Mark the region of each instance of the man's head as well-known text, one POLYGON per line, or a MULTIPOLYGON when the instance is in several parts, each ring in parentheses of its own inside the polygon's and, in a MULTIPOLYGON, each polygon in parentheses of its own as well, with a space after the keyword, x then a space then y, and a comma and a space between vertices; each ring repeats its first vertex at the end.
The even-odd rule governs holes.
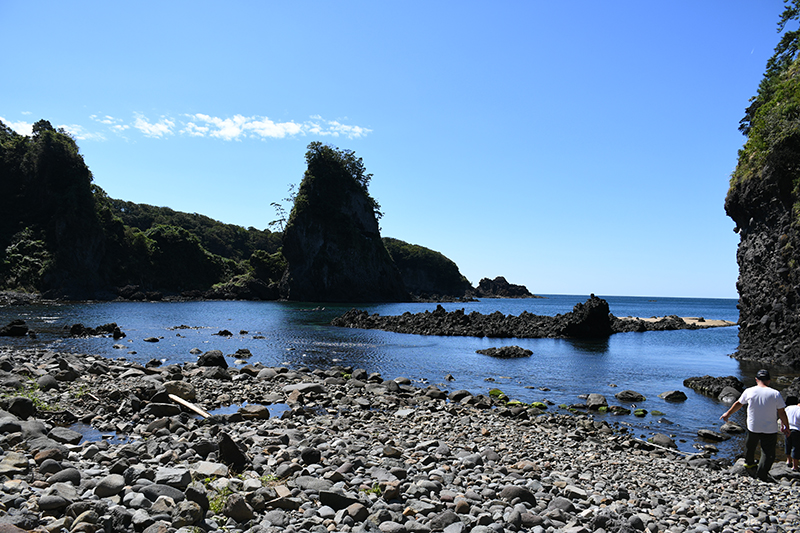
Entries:
POLYGON ((771 379, 769 371, 765 369, 760 369, 757 373, 755 377, 756 380, 766 384, 766 383, 770 381, 771 379))
POLYGON ((787 406, 792 405, 796 405, 798 404, 798 400, 797 396, 791 395, 787 396, 787 397, 785 402, 787 406))

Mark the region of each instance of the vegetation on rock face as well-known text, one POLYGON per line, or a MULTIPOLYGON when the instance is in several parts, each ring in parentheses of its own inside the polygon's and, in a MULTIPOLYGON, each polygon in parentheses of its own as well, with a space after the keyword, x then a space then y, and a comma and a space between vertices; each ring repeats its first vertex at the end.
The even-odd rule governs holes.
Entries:
POLYGON ((412 293, 418 295, 426 294, 430 295, 455 296, 462 297, 467 290, 471 289, 471 284, 460 272, 456 264, 439 252, 417 245, 411 244, 397 239, 385 237, 383 243, 400 271, 406 288, 412 293))
MULTIPOLYGON (((766 71, 757 92, 740 123, 740 131, 748 137, 744 147, 740 150, 738 164, 732 176, 731 184, 732 188, 749 179, 761 178, 770 173, 779 183, 781 193, 800 197, 798 186, 800 182, 800 114, 800 67, 797 60, 800 42, 800 30, 785 32, 773 55, 768 61, 766 71)), ((787 4, 778 24, 778 32, 785 30, 787 23, 800 19, 800 0, 794 0, 787 4)))
POLYGON ((94 297, 126 285, 141 286, 142 291, 161 291, 172 293, 209 290, 216 284, 234 281, 235 277, 250 277, 264 285, 279 280, 282 273, 279 253, 281 234, 219 223, 201 215, 177 212, 169 209, 111 199, 92 182, 92 175, 80 154, 74 139, 64 130, 54 128, 47 120, 41 120, 33 126, 33 135, 23 137, 0 122, 0 270, 0 289, 48 292, 53 296, 94 297))

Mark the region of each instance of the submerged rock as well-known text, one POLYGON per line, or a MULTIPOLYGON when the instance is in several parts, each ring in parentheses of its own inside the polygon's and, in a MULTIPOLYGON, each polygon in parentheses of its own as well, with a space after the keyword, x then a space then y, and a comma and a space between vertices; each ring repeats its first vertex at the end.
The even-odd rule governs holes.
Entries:
POLYGON ((743 382, 735 376, 715 377, 706 374, 705 376, 688 378, 684 380, 683 385, 705 395, 718 398, 726 388, 731 388, 741 393, 745 388, 743 382))
POLYGON ((24 336, 28 334, 29 329, 25 321, 20 319, 15 319, 5 326, 0 327, 0 336, 24 336))
POLYGON ((533 353, 531 350, 525 349, 518 346, 505 346, 498 348, 494 347, 480 350, 476 350, 476 353, 493 357, 502 358, 513 358, 530 357, 533 353))

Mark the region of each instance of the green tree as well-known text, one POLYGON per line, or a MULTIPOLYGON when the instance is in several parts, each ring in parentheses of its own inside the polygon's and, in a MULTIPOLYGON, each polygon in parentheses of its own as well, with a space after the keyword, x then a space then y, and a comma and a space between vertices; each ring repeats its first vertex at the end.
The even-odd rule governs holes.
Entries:
POLYGON ((751 103, 746 110, 745 116, 741 119, 739 129, 744 135, 749 135, 758 110, 766 103, 772 99, 782 76, 796 60, 800 51, 800 29, 786 30, 787 24, 791 21, 796 21, 800 19, 800 0, 784 0, 784 10, 780 16, 777 28, 778 33, 785 32, 775 49, 773 56, 767 61, 766 70, 763 78, 760 83, 756 96, 751 99, 751 103))
MULTIPOLYGON (((325 181, 332 185, 328 187, 316 187, 321 194, 331 194, 335 198, 340 198, 346 192, 348 187, 353 186, 360 188, 368 199, 378 221, 383 216, 378 203, 368 192, 368 187, 373 174, 367 173, 362 158, 357 158, 352 150, 342 149, 316 141, 309 144, 305 156, 307 165, 306 178, 317 176, 336 176, 336 178, 325 181)), ((304 191, 302 185, 295 199, 295 207, 298 201, 305 201, 301 196, 304 191)), ((328 205, 338 205, 337 201, 330 201, 328 205)))
MULTIPOLYGON (((775 178, 781 196, 786 199, 792 194, 798 197, 800 149, 800 65, 797 60, 800 43, 800 29, 785 32, 772 57, 768 60, 767 68, 758 90, 740 124, 740 129, 748 138, 740 151, 737 167, 732 175, 732 187, 749 179, 760 176, 767 170, 775 178)), ((780 18, 778 30, 783 32, 790 21, 797 21, 800 16, 800 0, 786 0, 786 6, 780 18)))

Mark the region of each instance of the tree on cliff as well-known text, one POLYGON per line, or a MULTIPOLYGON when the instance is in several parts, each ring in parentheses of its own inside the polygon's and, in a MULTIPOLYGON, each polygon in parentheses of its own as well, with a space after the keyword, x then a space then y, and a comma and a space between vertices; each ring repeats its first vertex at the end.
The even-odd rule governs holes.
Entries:
POLYGON ((92 187, 92 175, 80 154, 74 139, 62 129, 57 130, 45 119, 33 124, 33 136, 22 136, 3 126, 0 132, 0 251, 6 251, 0 269, 2 277, 17 287, 29 290, 67 288, 78 291, 92 289, 99 283, 99 269, 104 250, 103 230, 96 213, 92 187))
POLYGON ((339 149, 319 142, 311 142, 306 153, 307 170, 297 192, 292 210, 284 233, 282 252, 287 262, 287 268, 281 281, 281 295, 287 299, 299 301, 344 302, 395 301, 408 299, 401 276, 381 240, 377 221, 380 216, 380 206, 368 192, 368 185, 372 175, 367 173, 361 158, 357 158, 352 151, 339 149))
POLYGON ((800 247, 800 59, 800 30, 785 31, 788 23, 800 21, 800 0, 788 1, 778 23, 778 32, 785 32, 768 63, 764 76, 740 124, 740 129, 747 139, 739 154, 737 166, 732 175, 725 206, 727 214, 735 221, 740 240, 737 256, 739 267, 739 357, 800 367, 800 263, 797 258, 800 247))

